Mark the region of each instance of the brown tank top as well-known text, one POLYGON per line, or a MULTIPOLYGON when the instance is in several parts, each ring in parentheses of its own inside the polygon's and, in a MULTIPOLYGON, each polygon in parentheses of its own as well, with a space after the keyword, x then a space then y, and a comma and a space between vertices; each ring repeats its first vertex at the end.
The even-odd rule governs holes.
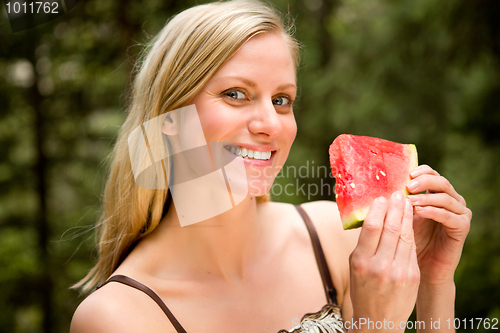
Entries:
MULTIPOLYGON (((277 333, 304 333, 308 332, 329 333, 341 333, 345 332, 343 326, 340 308, 337 304, 337 296, 319 238, 313 224, 308 216, 301 206, 294 206, 304 221, 310 235, 314 252, 326 295, 327 303, 320 311, 313 313, 308 313, 303 316, 300 323, 296 327, 289 331, 285 330, 281 330, 277 333)), ((96 288, 98 289, 110 282, 118 282, 142 291, 154 300, 158 304, 170 321, 178 333, 188 333, 186 331, 161 299, 153 290, 139 282, 126 276, 120 275, 116 275, 111 277, 96 288)))

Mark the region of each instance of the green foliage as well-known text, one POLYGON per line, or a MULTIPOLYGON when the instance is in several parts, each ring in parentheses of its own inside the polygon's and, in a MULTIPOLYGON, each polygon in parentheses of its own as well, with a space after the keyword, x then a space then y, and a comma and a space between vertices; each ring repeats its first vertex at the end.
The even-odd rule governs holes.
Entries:
MULTIPOLYGON (((499 318, 500 245, 500 175, 500 113, 498 99, 500 88, 500 25, 498 21, 499 5, 494 0, 442 2, 429 1, 281 0, 274 4, 295 18, 298 39, 303 43, 301 67, 298 74, 299 90, 295 111, 299 132, 283 174, 276 180, 282 191, 273 193, 274 200, 296 203, 321 199, 333 199, 333 179, 328 173, 328 146, 338 134, 349 133, 374 136, 417 145, 420 162, 429 164, 449 179, 467 201, 474 214, 473 225, 457 274, 457 318, 483 317, 499 318), (289 194, 282 192, 287 184, 289 194)), ((6 20, 0 20, 0 265, 0 332, 66 332, 74 309, 81 300, 69 287, 80 279, 92 265, 94 245, 92 230, 100 210, 99 203, 107 170, 104 160, 124 119, 132 68, 143 44, 160 30, 171 15, 192 5, 196 1, 90 1, 81 2, 70 13, 36 28, 13 34, 6 20)))

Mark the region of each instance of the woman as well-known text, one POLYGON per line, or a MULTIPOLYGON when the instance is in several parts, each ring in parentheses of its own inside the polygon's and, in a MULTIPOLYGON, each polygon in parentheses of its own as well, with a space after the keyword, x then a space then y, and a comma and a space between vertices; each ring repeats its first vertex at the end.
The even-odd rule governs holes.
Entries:
MULTIPOLYGON (((193 7, 174 17, 154 39, 148 54, 144 58, 135 81, 130 111, 115 148, 113 163, 104 198, 99 261, 87 277, 77 285, 85 291, 93 290, 97 284, 108 281, 81 303, 73 318, 71 332, 275 332, 292 329, 306 313, 319 313, 303 319, 295 331, 364 331, 374 329, 367 323, 385 323, 381 330, 400 331, 417 303, 417 320, 426 322, 425 330, 431 330, 431 321, 441 320, 441 330, 446 330, 445 320, 454 316, 454 274, 469 227, 471 212, 447 180, 426 165, 412 170, 408 191, 416 194, 405 200, 399 191, 389 199, 375 199, 361 231, 343 232, 335 202, 315 202, 304 204, 301 210, 287 204, 269 202, 266 195, 278 170, 283 166, 297 131, 292 108, 296 92, 297 44, 274 11, 257 2, 231 1, 193 7), (171 189, 181 170, 190 169, 190 175, 206 175, 197 164, 189 163, 191 157, 174 153, 193 136, 184 113, 173 111, 194 105, 206 143, 222 143, 208 148, 214 164, 217 154, 232 154, 232 160, 242 164, 248 177, 245 196, 223 213, 181 227, 184 214, 178 202, 162 184, 166 175, 171 189), (152 131, 158 135, 184 137, 186 141, 173 139, 162 147, 170 157, 155 165, 151 175, 138 176, 136 170, 146 170, 132 158, 140 148, 139 140, 156 162, 154 146, 134 134, 152 131), (162 119, 157 126, 142 125, 153 119, 162 119), (314 238, 315 229, 320 241, 314 238)), ((229 194, 233 179, 225 174, 229 194)), ((199 188, 210 197, 211 188, 199 188)))

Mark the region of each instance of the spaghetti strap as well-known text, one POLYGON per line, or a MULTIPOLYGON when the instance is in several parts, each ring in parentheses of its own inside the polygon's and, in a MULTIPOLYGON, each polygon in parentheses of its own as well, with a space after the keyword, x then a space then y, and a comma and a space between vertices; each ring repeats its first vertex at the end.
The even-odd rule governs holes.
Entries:
POLYGON ((337 305, 337 295, 332 280, 326 259, 318 236, 316 230, 309 217, 303 208, 299 205, 295 205, 295 207, 307 226, 308 231, 310 235, 318 267, 322 278, 323 284, 328 302, 337 305))
POLYGON ((174 316, 165 304, 157 294, 152 290, 146 286, 139 282, 133 279, 123 275, 115 275, 110 278, 102 284, 97 287, 98 289, 110 282, 118 282, 129 286, 139 290, 143 292, 152 298, 160 307, 166 315, 178 333, 187 333, 186 331, 174 316))

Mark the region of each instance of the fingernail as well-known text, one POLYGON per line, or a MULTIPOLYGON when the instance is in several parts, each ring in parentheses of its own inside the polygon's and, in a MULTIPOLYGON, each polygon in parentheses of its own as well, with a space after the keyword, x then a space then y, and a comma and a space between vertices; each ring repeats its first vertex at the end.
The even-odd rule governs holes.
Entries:
POLYGON ((386 201, 387 201, 385 197, 381 196, 382 197, 377 198, 378 202, 382 203, 386 203, 386 201))
POLYGON ((413 178, 417 177, 420 173, 418 169, 413 169, 410 173, 410 177, 413 178))
POLYGON ((393 193, 393 198, 395 198, 397 200, 402 200, 404 197, 402 192, 401 191, 397 191, 393 193))
POLYGON ((407 199, 405 200, 406 204, 405 202, 405 207, 407 210, 411 210, 412 208, 412 206, 409 200, 407 199))
POLYGON ((416 189, 417 188, 419 184, 418 181, 414 180, 410 182, 407 186, 408 190, 412 191, 416 189))
POLYGON ((407 198, 409 199, 411 203, 415 203, 418 202, 419 198, 418 195, 409 195, 407 198))
POLYGON ((415 206, 415 210, 420 211, 424 210, 423 209, 423 207, 419 206, 415 206))

